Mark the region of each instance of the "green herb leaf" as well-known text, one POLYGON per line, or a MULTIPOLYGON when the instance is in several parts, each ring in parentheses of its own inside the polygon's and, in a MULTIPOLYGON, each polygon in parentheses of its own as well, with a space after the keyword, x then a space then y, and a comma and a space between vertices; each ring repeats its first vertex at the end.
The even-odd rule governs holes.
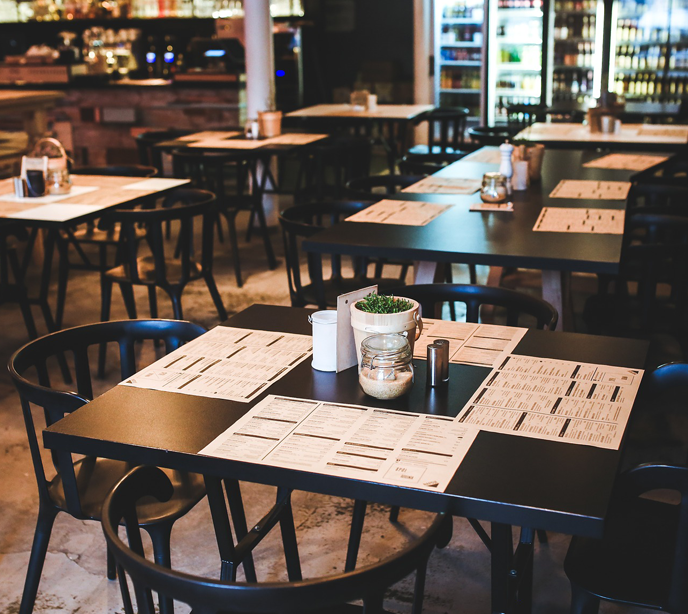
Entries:
POLYGON ((357 302, 356 306, 359 310, 370 313, 385 314, 400 313, 408 310, 413 307, 413 303, 403 298, 396 298, 392 296, 374 294, 370 294, 357 302))

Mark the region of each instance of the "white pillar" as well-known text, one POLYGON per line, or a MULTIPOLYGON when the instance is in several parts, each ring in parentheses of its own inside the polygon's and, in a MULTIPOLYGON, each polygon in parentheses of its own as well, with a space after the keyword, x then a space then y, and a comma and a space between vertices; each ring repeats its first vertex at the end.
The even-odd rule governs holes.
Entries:
POLYGON ((275 88, 274 83, 275 78, 272 21, 269 0, 249 0, 244 2, 245 20, 246 79, 247 119, 257 118, 258 111, 266 110, 269 105, 274 105, 275 88))
MULTIPOLYGON (((432 79, 429 74, 429 64, 433 46, 432 27, 432 12, 433 0, 414 0, 413 10, 414 14, 414 103, 419 104, 433 104, 433 94, 432 79)), ((416 128, 415 137, 416 142, 427 142, 426 126, 416 128)))

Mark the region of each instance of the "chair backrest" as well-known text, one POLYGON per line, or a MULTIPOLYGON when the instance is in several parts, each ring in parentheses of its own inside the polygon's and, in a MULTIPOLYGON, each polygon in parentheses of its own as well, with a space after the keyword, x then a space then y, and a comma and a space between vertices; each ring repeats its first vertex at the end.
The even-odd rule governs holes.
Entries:
POLYGON ((616 293, 627 296, 630 282, 634 282, 636 289, 635 298, 638 309, 638 327, 647 331, 670 326, 672 322, 678 324, 683 322, 687 306, 688 282, 688 217, 667 214, 666 210, 657 210, 657 213, 637 213, 627 218, 620 270, 616 287, 616 293))
MULTIPOLYGON (((364 614, 382 613, 385 589, 427 563, 435 545, 443 536, 445 525, 443 518, 439 515, 423 538, 414 540, 406 547, 377 563, 347 573, 290 582, 248 583, 224 581, 182 573, 153 563, 145 558, 136 512, 135 504, 141 497, 150 496, 163 501, 171 497, 172 489, 169 480, 161 470, 153 467, 137 467, 130 472, 113 490, 104 503, 102 525, 106 541, 118 564, 118 570, 126 572, 133 583, 139 614, 154 614, 152 591, 186 604, 199 614, 213 614, 223 611, 263 614, 322 611, 360 599, 364 600, 364 614), (118 526, 123 520, 128 540, 128 545, 119 537, 118 526)), ((120 581, 125 603, 131 603, 126 581, 120 581)))
POLYGON ((512 137, 515 133, 504 126, 497 126, 493 127, 485 126, 470 127, 467 132, 472 141, 482 147, 485 146, 497 146, 503 143, 508 139, 512 137))
MULTIPOLYGON (((329 226, 333 225, 370 206, 371 202, 337 201, 327 201, 294 206, 281 212, 279 218, 284 240, 285 257, 290 294, 293 306, 302 306, 307 304, 304 298, 304 289, 306 285, 301 275, 300 260, 300 242, 329 226)), ((306 257, 308 267, 309 283, 316 283, 322 275, 322 260, 319 254, 308 252, 306 257)), ((341 278, 341 257, 332 255, 332 279, 341 278)), ((354 269, 356 274, 362 274, 364 270, 363 260, 354 259, 354 269)))
POLYGON ((174 284, 184 284, 197 276, 196 264, 200 264, 204 272, 212 272, 213 254, 213 230, 216 212, 216 200, 214 194, 208 191, 191 188, 181 188, 171 192, 163 198, 162 203, 153 208, 139 209, 111 209, 100 220, 99 227, 108 228, 114 223, 120 223, 120 241, 118 245, 117 261, 124 265, 133 283, 141 283, 137 263, 141 243, 137 231, 141 226, 145 227, 146 239, 155 268, 155 284, 164 288, 174 284), (176 243, 172 246, 167 246, 165 241, 164 222, 179 222, 179 231, 176 243), (202 226, 200 249, 201 257, 197 258, 194 242, 194 220, 200 217, 202 226), (168 265, 172 262, 176 263, 174 270, 180 274, 171 279, 168 275, 168 265))
POLYGON ((394 194, 421 180, 425 175, 371 175, 364 177, 359 177, 351 180, 346 184, 347 192, 347 197, 356 200, 371 200, 372 197, 378 196, 381 198, 388 194, 394 194))
POLYGON ((165 130, 158 130, 148 131, 138 134, 135 139, 139 156, 139 160, 142 165, 155 166, 162 175, 162 160, 159 152, 153 146, 158 143, 174 140, 191 132, 190 130, 170 129, 165 130))
POLYGON ((466 122, 470 112, 466 107, 443 107, 433 109, 421 115, 415 123, 428 122, 428 153, 449 153, 463 149, 465 140, 466 122))
MULTIPOLYGON (((688 575, 688 468, 663 465, 641 465, 621 475, 617 484, 617 494, 614 502, 622 507, 626 501, 638 498, 647 493, 658 490, 669 491, 678 494, 680 498, 677 507, 676 537, 671 577, 669 579, 668 602, 662 606, 666 611, 676 613, 688 611, 688 583, 686 579, 688 575)), ((635 535, 629 535, 628 538, 631 543, 635 535)))
POLYGON ((158 169, 153 166, 135 165, 106 165, 104 166, 86 166, 72 169, 70 173, 80 175, 95 175, 114 176, 137 177, 155 177, 158 173, 158 169))
POLYGON ((534 123, 545 119, 548 111, 544 105, 530 104, 511 104, 506 107, 507 123, 509 130, 514 134, 526 128, 534 123))
MULTIPOLYGON (((19 394, 40 496, 45 503, 51 502, 45 468, 41 456, 41 447, 36 436, 32 406, 42 407, 46 427, 53 424, 68 414, 89 402, 95 396, 91 372, 92 357, 88 350, 103 343, 116 343, 119 349, 120 365, 120 376, 122 380, 134 374, 137 369, 136 359, 137 343, 146 340, 163 341, 166 354, 206 331, 202 327, 188 322, 169 320, 128 320, 89 324, 52 333, 28 343, 14 353, 9 360, 8 367, 11 378, 19 394), (69 391, 52 386, 50 374, 50 365, 62 356, 72 359, 76 380, 75 388, 69 391)), ((77 517, 82 515, 74 480, 74 473, 71 467, 59 467, 57 456, 53 455, 54 470, 59 472, 63 481, 68 510, 77 517)))
POLYGON ((399 169, 402 175, 429 175, 438 171, 452 163, 461 159, 467 155, 467 151, 444 153, 412 154, 407 154, 399 163, 399 169))
POLYGON ((644 183, 637 183, 632 185, 627 198, 627 214, 642 211, 657 210, 661 209, 667 211, 672 210, 675 215, 688 215, 688 178, 682 184, 672 183, 667 184, 650 182, 644 183))
MULTIPOLYGON (((220 207, 227 206, 232 196, 245 196, 249 190, 249 179, 257 180, 254 170, 258 155, 252 151, 239 151, 235 153, 224 153, 206 152, 180 149, 172 151, 173 165, 173 173, 175 177, 189 178, 195 188, 211 191, 216 195, 220 207)), ((254 190, 255 195, 260 191, 254 190)))
POLYGON ((395 290, 391 290, 387 293, 413 299, 420 303, 423 315, 434 318, 434 308, 437 303, 450 302, 458 302, 466 304, 466 321, 476 323, 481 321, 481 306, 488 305, 500 307, 506 309, 506 325, 517 326, 521 315, 527 315, 535 319, 537 328, 542 329, 554 330, 558 320, 558 313, 552 305, 542 299, 509 289, 498 287, 462 284, 421 284, 405 286, 395 290))
POLYGON ((632 182, 643 184, 660 184, 671 185, 679 187, 684 187, 688 186, 688 154, 684 153, 675 155, 655 166, 638 173, 631 178, 632 182))

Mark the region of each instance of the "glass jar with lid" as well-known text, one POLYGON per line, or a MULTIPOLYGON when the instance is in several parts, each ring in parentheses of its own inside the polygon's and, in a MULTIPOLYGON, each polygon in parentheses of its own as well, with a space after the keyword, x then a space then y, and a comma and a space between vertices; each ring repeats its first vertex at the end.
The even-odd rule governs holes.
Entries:
POLYGON ((480 197, 483 202, 490 203, 501 203, 505 201, 507 197, 507 178, 498 172, 488 172, 483 175, 482 185, 480 192, 480 197))
POLYGON ((361 369, 359 375, 359 382, 364 392, 369 395, 379 399, 393 399, 408 393, 412 387, 414 374, 412 362, 412 352, 408 339, 401 333, 371 335, 361 342, 361 369))

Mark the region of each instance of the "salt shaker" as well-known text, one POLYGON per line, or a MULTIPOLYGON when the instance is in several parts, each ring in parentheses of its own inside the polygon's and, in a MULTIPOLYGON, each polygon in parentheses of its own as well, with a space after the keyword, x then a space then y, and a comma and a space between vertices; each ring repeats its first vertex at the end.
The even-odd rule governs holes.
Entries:
POLYGON ((501 157, 501 161, 499 171, 500 174, 506 177, 507 192, 510 196, 512 190, 511 181, 513 174, 512 155, 514 148, 510 143, 506 142, 499 146, 501 157))

